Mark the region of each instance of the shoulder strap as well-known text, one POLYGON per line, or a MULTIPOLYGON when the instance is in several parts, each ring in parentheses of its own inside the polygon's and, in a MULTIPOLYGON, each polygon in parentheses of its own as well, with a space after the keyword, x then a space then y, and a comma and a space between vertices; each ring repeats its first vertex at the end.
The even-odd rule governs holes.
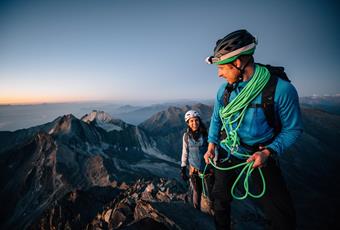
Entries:
POLYGON ((281 79, 286 81, 291 82, 288 77, 284 70, 284 67, 278 66, 265 65, 266 69, 267 68, 271 75, 277 76, 277 77, 281 78, 281 79))
POLYGON ((288 82, 291 82, 286 73, 284 69, 284 67, 280 66, 274 66, 266 64, 266 65, 259 63, 255 63, 261 66, 266 67, 270 73, 270 74, 278 77, 288 82))
MULTIPOLYGON (((262 92, 262 106, 260 106, 264 109, 264 113, 267 121, 270 127, 272 127, 274 130, 275 135, 279 133, 281 129, 281 124, 280 119, 277 119, 275 111, 274 97, 275 95, 276 86, 278 81, 278 77, 282 79, 283 80, 290 82, 290 81, 284 70, 284 67, 280 67, 268 65, 264 65, 259 63, 256 64, 258 64, 265 67, 269 70, 271 76, 270 79, 264 88, 262 92)), ((231 92, 234 90, 233 85, 227 84, 227 85, 224 91, 223 98, 223 105, 226 106, 228 105, 231 92)))
POLYGON ((275 107, 274 100, 275 92, 278 79, 275 75, 271 75, 271 76, 268 82, 264 88, 262 92, 262 104, 264 111, 265 116, 268 123, 270 127, 274 128, 274 130, 275 134, 279 133, 281 129, 281 124, 280 119, 277 119, 275 111, 275 107))
POLYGON ((270 127, 274 128, 274 131, 275 135, 279 133, 281 129, 281 123, 280 119, 276 116, 275 110, 274 99, 276 87, 279 78, 285 81, 290 82, 291 82, 285 72, 284 67, 278 66, 265 65, 258 63, 256 63, 267 68, 270 73, 271 77, 269 81, 265 87, 262 93, 262 102, 266 119, 270 127))
POLYGON ((189 136, 188 132, 185 132, 184 135, 184 140, 188 147, 189 143, 189 136))
POLYGON ((225 88, 223 95, 223 105, 226 106, 228 105, 231 92, 234 90, 234 86, 228 83, 225 88))

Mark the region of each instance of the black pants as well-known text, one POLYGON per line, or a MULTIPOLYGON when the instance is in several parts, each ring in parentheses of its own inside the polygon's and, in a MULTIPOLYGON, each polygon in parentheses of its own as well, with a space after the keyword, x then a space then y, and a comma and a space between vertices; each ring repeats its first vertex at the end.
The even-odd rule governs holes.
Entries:
POLYGON ((192 199, 193 205, 196 209, 200 210, 201 199, 202 191, 202 185, 201 180, 197 172, 190 175, 190 184, 192 191, 192 199))
MULTIPOLYGON (((270 225, 269 229, 295 229, 296 225, 295 212, 292 200, 280 170, 276 163, 272 158, 268 158, 266 166, 261 168, 265 178, 266 184, 266 192, 261 198, 257 199, 263 209, 265 215, 268 220, 270 225)), ((232 201, 231 188, 235 180, 238 175, 239 171, 235 170, 222 171, 215 169, 215 182, 212 194, 214 199, 215 225, 217 230, 224 229, 222 230, 230 229, 230 202, 232 201)), ((259 194, 262 189, 262 180, 257 169, 252 172, 252 179, 253 183, 250 184, 250 190, 255 194, 259 194)), ((218 163, 218 166, 223 167, 228 167, 243 162, 235 158, 234 158, 222 163, 218 163)))

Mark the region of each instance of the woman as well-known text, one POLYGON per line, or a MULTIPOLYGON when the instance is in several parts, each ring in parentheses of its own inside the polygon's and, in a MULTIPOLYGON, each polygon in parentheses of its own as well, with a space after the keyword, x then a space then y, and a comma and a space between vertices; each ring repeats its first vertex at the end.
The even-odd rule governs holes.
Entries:
POLYGON ((193 193, 193 204, 196 209, 200 209, 201 196, 202 192, 202 182, 199 176, 203 171, 205 166, 204 155, 207 150, 207 130, 201 120, 200 115, 197 111, 190 110, 185 113, 185 121, 188 126, 187 130, 183 136, 183 144, 181 162, 181 176, 184 181, 188 180, 187 173, 186 175, 187 162, 189 162, 189 169, 190 185, 192 189, 193 193))

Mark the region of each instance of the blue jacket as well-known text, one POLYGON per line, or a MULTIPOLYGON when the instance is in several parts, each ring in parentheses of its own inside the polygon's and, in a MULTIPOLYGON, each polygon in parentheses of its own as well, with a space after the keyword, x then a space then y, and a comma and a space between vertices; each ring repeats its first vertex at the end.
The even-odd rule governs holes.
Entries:
MULTIPOLYGON (((272 149, 279 155, 280 155, 295 142, 303 130, 301 115, 297 91, 292 84, 279 78, 276 88, 275 97, 274 96, 275 111, 282 124, 282 128, 280 132, 271 143, 265 146, 272 149)), ((247 108, 242 124, 237 132, 242 142, 248 145, 254 145, 258 143, 263 143, 274 137, 273 129, 268 124, 264 113, 263 108, 256 108, 247 108)), ((209 130, 208 142, 218 145, 220 144, 219 135, 222 125, 219 115, 219 111, 223 106, 223 94, 227 83, 223 83, 219 88, 215 102, 209 130)), ((235 98, 246 85, 249 81, 240 82, 237 87, 230 95, 229 102, 235 98)), ((261 104, 262 95, 261 93, 253 100, 252 104, 261 104)), ((240 153, 246 153, 245 149, 241 147, 239 150, 240 153)), ((222 147, 228 151, 227 147, 221 144, 222 147)))
POLYGON ((204 155, 206 153, 207 149, 207 138, 201 135, 198 141, 194 140, 191 136, 186 133, 184 133, 183 138, 183 145, 182 150, 181 165, 182 167, 187 166, 187 161, 189 161, 189 164, 195 168, 201 171, 203 171, 205 166, 204 155), (186 140, 185 135, 188 135, 187 142, 186 140))

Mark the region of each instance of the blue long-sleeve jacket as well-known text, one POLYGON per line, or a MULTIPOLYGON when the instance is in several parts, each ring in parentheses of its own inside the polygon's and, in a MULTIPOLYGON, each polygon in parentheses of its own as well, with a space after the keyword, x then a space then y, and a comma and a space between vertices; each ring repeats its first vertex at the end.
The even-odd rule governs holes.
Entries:
MULTIPOLYGON (((274 100, 275 110, 277 117, 281 121, 282 127, 281 131, 267 147, 270 148, 280 155, 295 142, 303 130, 301 115, 299 104, 297 91, 292 84, 279 78, 276 88, 274 100)), ((238 134, 242 142, 248 145, 254 145, 258 143, 264 143, 274 137, 273 128, 268 125, 263 109, 263 108, 255 107, 257 108, 248 108, 242 123, 238 131, 238 134)), ((216 97, 209 130, 208 142, 218 145, 229 151, 226 147, 220 144, 219 134, 222 126, 222 123, 219 115, 219 111, 223 106, 223 94, 227 83, 225 83, 220 86, 216 97)), ((249 81, 240 82, 237 87, 230 95, 229 102, 233 100, 236 97, 249 81)), ((260 93, 252 102, 252 104, 261 104, 262 94, 260 93)), ((241 147, 238 152, 246 152, 246 150, 241 147)))

